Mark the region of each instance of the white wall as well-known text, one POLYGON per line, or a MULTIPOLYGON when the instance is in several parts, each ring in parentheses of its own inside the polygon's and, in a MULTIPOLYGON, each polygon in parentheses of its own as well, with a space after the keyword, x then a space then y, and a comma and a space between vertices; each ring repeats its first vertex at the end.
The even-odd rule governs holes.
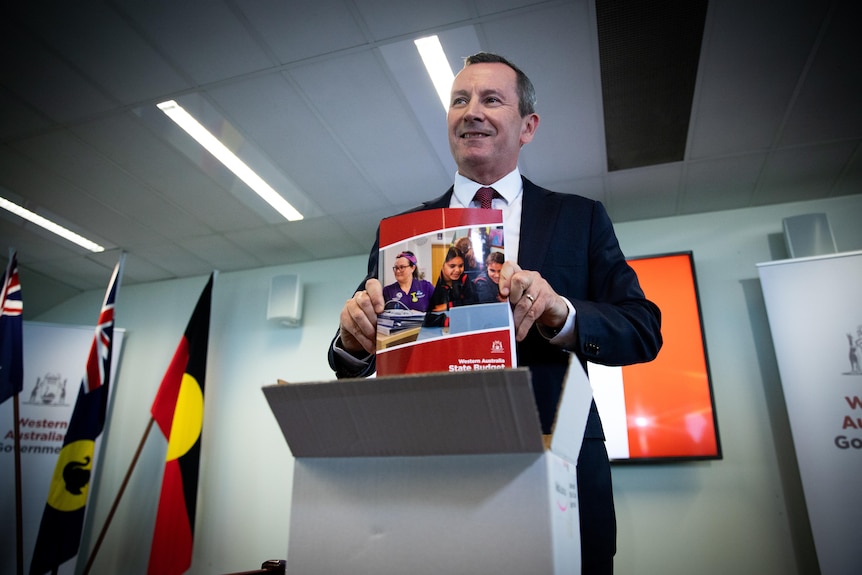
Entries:
MULTIPOLYGON (((622 224, 616 227, 625 254, 633 256, 692 250, 694 255, 724 457, 721 461, 613 467, 619 527, 617 572, 631 574, 727 574, 787 575, 817 572, 816 564, 755 263, 784 258, 781 218, 811 212, 827 212, 840 251, 862 250, 862 195, 819 201, 622 224)), ((259 388, 280 378, 292 381, 331 380, 325 354, 342 304, 364 273, 366 260, 360 256, 219 275, 215 285, 207 378, 202 466, 192 575, 255 569, 264 559, 286 557, 292 466, 291 457, 259 388), (284 273, 299 273, 306 287, 302 328, 293 330, 265 320, 269 278, 284 273)), ((149 419, 149 406, 206 279, 206 277, 121 287, 117 307, 117 325, 128 330, 107 435, 105 467, 94 506, 96 531, 101 525, 149 419)), ((95 564, 94 573, 145 573, 166 442, 153 430, 95 564)), ((93 324, 104 293, 87 292, 40 316, 37 321, 93 324)))

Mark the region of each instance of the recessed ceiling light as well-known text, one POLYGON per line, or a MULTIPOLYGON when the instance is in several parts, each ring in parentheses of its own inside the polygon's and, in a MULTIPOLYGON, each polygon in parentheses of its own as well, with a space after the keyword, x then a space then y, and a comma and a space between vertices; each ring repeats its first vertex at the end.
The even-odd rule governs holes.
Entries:
POLYGON ((303 215, 288 202, 274 189, 174 100, 158 103, 157 107, 193 138, 278 212, 289 221, 303 220, 303 215))
POLYGON ((49 231, 94 253, 103 252, 106 248, 68 229, 21 206, 0 196, 0 207, 25 219, 49 231))
POLYGON ((444 109, 448 111, 450 103, 450 93, 454 76, 438 37, 435 35, 414 40, 414 42, 436 90, 444 109))

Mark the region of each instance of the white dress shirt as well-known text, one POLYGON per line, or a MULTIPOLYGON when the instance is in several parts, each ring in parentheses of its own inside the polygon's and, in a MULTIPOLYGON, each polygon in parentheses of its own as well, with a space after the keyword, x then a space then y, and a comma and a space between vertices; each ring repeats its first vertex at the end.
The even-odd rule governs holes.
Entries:
MULTIPOLYGON (((498 194, 492 201, 492 209, 500 209, 503 213, 505 259, 517 263, 519 249, 523 195, 523 181, 518 167, 496 182, 487 186, 493 188, 498 194)), ((575 309, 567 298, 561 296, 569 311, 565 324, 558 332, 537 324, 540 333, 554 344, 566 349, 573 349, 576 344, 575 331, 575 309)), ((456 173, 453 192, 450 202, 450 208, 480 207, 479 202, 473 199, 478 189, 484 186, 456 173)))

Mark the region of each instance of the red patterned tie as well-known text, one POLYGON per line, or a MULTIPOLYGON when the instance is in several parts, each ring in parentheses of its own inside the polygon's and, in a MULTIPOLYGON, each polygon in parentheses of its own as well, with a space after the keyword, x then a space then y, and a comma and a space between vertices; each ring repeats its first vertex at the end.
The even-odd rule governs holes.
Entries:
POLYGON ((479 202, 482 209, 492 209, 492 201, 496 194, 496 192, 493 188, 489 187, 483 187, 478 189, 473 199, 479 202))

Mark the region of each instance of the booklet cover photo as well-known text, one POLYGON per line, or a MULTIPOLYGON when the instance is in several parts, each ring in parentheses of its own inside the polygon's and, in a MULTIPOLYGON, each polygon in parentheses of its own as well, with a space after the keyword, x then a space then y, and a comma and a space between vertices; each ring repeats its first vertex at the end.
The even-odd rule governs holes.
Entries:
POLYGON ((510 305, 499 298, 497 286, 505 248, 501 210, 452 208, 414 212, 384 219, 380 225, 379 279, 384 287, 385 311, 378 318, 377 353, 377 376, 429 372, 454 372, 510 368, 516 366, 514 330, 510 305))

